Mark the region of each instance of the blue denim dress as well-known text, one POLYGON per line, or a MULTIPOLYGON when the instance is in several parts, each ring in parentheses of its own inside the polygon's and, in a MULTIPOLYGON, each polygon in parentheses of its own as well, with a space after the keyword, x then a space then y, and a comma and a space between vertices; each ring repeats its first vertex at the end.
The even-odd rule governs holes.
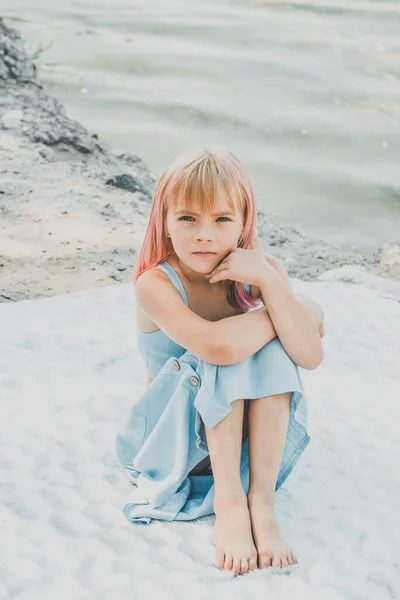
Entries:
MULTIPOLYGON (((209 454, 205 434, 204 423, 210 428, 216 425, 232 410, 231 403, 238 398, 253 399, 292 391, 289 421, 285 446, 275 490, 281 486, 293 469, 310 440, 307 429, 307 402, 298 368, 288 355, 277 336, 249 358, 233 365, 218 366, 203 361, 165 335, 162 330, 147 333, 138 331, 137 342, 149 376, 154 379, 131 407, 125 426, 116 438, 116 453, 132 487, 122 513, 133 523, 147 525, 154 519, 169 521, 178 520, 193 520, 213 513, 214 489, 212 470, 203 474, 189 475, 193 468, 209 454)), ((156 265, 167 274, 188 306, 186 293, 178 274, 166 260, 156 265)), ((247 495, 249 487, 248 439, 242 445, 240 469, 242 484, 247 495)))

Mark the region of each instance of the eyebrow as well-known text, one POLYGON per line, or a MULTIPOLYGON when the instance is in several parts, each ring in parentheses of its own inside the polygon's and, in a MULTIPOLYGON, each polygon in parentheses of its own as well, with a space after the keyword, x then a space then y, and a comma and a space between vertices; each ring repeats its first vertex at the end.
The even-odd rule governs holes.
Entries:
MULTIPOLYGON (((196 216, 201 216, 194 212, 193 211, 187 210, 182 209, 182 210, 175 211, 174 215, 183 214, 188 214, 196 216)), ((231 211, 220 211, 222 212, 213 213, 212 216, 220 216, 227 215, 236 216, 234 215, 236 214, 231 211)))

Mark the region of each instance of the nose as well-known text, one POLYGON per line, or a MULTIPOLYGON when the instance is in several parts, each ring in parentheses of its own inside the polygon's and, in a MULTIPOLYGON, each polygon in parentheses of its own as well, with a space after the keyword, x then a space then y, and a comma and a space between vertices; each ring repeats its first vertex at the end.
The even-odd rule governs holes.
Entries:
POLYGON ((205 240, 211 240, 215 239, 215 235, 209 230, 207 230, 204 228, 203 228, 197 232, 196 233, 196 238, 198 241, 205 240))

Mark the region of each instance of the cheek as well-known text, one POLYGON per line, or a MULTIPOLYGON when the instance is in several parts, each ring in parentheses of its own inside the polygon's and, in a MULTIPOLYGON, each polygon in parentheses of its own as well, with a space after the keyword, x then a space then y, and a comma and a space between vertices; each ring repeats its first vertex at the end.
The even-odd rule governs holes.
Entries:
POLYGON ((179 227, 174 230, 171 233, 176 244, 183 244, 188 240, 190 239, 191 235, 190 231, 188 229, 180 228, 179 227))
POLYGON ((231 238, 236 238, 237 240, 239 239, 241 235, 242 229, 240 226, 236 226, 238 227, 233 228, 230 230, 230 234, 231 238))

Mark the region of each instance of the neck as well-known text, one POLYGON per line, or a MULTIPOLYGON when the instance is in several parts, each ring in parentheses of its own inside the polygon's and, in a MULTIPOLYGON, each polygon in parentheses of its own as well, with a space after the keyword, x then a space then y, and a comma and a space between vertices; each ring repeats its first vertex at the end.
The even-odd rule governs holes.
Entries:
POLYGON ((199 273, 195 271, 185 264, 175 255, 173 259, 174 263, 188 282, 193 285, 208 287, 212 284, 205 277, 205 273, 199 273))

